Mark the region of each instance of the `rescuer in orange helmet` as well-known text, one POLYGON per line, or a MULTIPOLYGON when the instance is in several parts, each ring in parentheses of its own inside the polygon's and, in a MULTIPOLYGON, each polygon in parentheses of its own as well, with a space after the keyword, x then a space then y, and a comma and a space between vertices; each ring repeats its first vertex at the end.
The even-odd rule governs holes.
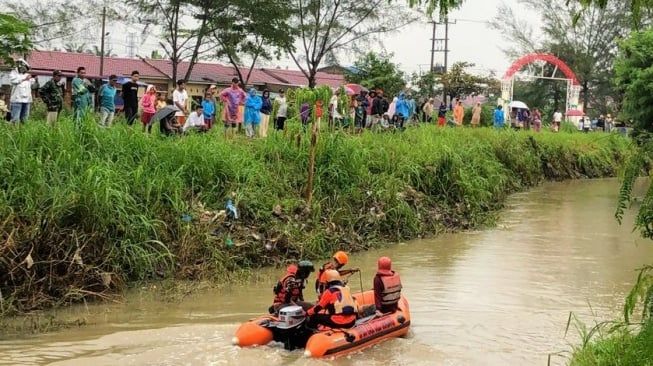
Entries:
POLYGON ((391 270, 391 259, 387 257, 381 257, 378 261, 378 269, 374 281, 374 287, 375 305, 378 313, 391 313, 396 311, 398 307, 398 303, 401 297, 401 292, 402 286, 399 274, 391 270))
POLYGON ((343 251, 337 251, 333 256, 331 261, 324 264, 318 272, 315 284, 315 288, 319 299, 321 295, 328 287, 328 282, 325 276, 326 271, 332 269, 338 271, 341 276, 349 275, 358 271, 357 269, 344 270, 340 269, 345 266, 348 262, 348 255, 343 251))
POLYGON ((351 328, 355 323, 357 317, 358 309, 357 303, 352 296, 349 287, 343 284, 342 279, 338 271, 334 269, 329 269, 324 272, 324 277, 327 283, 328 287, 322 295, 317 305, 311 308, 306 312, 309 317, 308 328, 315 328, 319 325, 326 326, 332 328, 351 328))

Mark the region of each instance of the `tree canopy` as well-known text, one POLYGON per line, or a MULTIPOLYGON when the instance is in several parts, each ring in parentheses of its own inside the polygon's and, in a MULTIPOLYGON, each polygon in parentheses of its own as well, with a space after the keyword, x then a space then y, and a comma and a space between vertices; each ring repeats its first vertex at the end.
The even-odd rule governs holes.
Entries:
POLYGON ((294 31, 290 30, 289 20, 290 14, 284 0, 232 0, 226 4, 222 11, 214 12, 210 19, 213 32, 210 41, 215 44, 214 54, 218 58, 225 59, 235 68, 241 83, 247 84, 253 68, 260 59, 268 60, 281 55, 281 50, 285 48, 293 49, 294 31), (245 67, 246 57, 249 62, 245 67))
POLYGON ((31 24, 16 17, 10 14, 0 13, 0 60, 6 64, 13 64, 13 56, 16 54, 21 54, 26 53, 32 49, 31 32, 31 24))
MULTIPOLYGON (((537 39, 529 22, 524 20, 508 6, 499 7, 499 15, 492 21, 492 26, 507 36, 510 46, 504 50, 507 56, 514 59, 524 54, 535 52, 553 53, 565 62, 575 73, 581 83, 581 94, 584 110, 592 108, 604 114, 617 107, 621 96, 612 88, 613 66, 617 51, 617 41, 627 35, 630 29, 629 10, 624 4, 616 3, 609 4, 604 8, 592 6, 579 13, 581 5, 573 3, 567 6, 567 0, 519 0, 519 2, 540 14, 542 18, 542 28, 543 38, 537 39)), ((528 103, 544 109, 558 109, 564 100, 566 86, 559 82, 547 80, 536 80, 526 85, 517 84, 514 93, 528 103)), ((543 69, 547 76, 553 75, 554 68, 544 64, 543 69)), ((539 74, 543 70, 538 68, 529 71, 539 74)))
POLYGON ((327 57, 332 56, 336 52, 352 47, 358 43, 369 41, 375 36, 398 29, 416 19, 407 12, 402 5, 395 3, 391 4, 388 0, 371 0, 367 1, 353 0, 288 0, 286 5, 292 13, 292 26, 297 32, 297 48, 290 47, 286 49, 290 56, 306 77, 310 88, 315 86, 317 70, 327 57))
POLYGON ((369 52, 354 62, 354 69, 345 73, 345 78, 348 82, 362 85, 369 89, 381 88, 387 95, 397 95, 406 85, 405 74, 400 70, 398 65, 394 64, 390 59, 392 55, 377 54, 373 52, 369 52))
POLYGON ((472 74, 466 70, 475 66, 473 63, 463 62, 455 62, 447 73, 441 75, 439 79, 444 88, 451 99, 458 97, 465 97, 473 95, 492 94, 496 94, 500 93, 500 85, 498 80, 491 76, 485 77, 472 74))

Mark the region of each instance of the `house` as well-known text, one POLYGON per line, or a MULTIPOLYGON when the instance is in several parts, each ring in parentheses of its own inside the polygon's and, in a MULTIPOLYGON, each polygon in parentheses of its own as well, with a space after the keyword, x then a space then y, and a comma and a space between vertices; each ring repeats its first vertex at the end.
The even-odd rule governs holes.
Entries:
MULTIPOLYGON (((143 83, 154 85, 162 93, 170 93, 175 87, 175 83, 172 79, 172 63, 168 60, 142 58, 138 59, 115 57, 105 57, 103 75, 100 75, 100 57, 92 54, 51 51, 32 51, 27 60, 31 67, 31 73, 38 76, 39 84, 43 85, 51 77, 53 70, 61 70, 66 84, 66 101, 70 101, 71 82, 75 75, 78 67, 83 65, 86 69, 88 78, 97 80, 106 79, 111 73, 119 76, 129 76, 133 70, 139 71, 140 79, 143 83)), ((207 62, 196 63, 187 81, 187 90, 191 98, 200 100, 209 86, 227 87, 231 82, 232 78, 237 77, 237 72, 233 66, 207 62)), ((251 71, 248 87, 253 87, 260 91, 266 89, 273 91, 306 86, 308 82, 302 71, 267 68, 256 68, 251 71)), ((345 83, 343 76, 319 71, 316 77, 317 85, 326 85, 335 88, 345 83)), ((183 62, 178 65, 177 78, 184 78, 189 66, 189 62, 183 62)), ((4 75, 0 70, 0 86, 8 84, 7 72, 5 68, 4 75)), ((240 71, 246 73, 248 68, 240 71)))

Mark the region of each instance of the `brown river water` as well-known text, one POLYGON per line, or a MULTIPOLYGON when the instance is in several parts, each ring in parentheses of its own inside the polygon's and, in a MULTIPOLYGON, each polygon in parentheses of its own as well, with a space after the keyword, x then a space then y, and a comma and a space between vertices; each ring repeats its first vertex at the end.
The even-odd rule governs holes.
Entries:
MULTIPOLYGON (((578 337, 573 330, 565 337, 565 327, 571 311, 588 323, 619 317, 624 297, 636 277, 635 268, 653 260, 653 243, 640 239, 632 231, 632 217, 619 227, 613 216, 619 184, 615 179, 546 184, 530 191, 511 196, 495 228, 397 244, 384 249, 350 256, 350 264, 363 269, 363 283, 370 288, 377 257, 389 255, 401 276, 412 313, 411 335, 407 338, 391 340, 359 353, 336 360, 306 360, 300 352, 287 352, 277 346, 242 350, 229 344, 238 323, 265 311, 272 299, 271 287, 282 271, 265 270, 270 280, 191 295, 178 302, 158 302, 140 293, 129 294, 124 303, 74 307, 62 311, 70 316, 85 317, 91 325, 52 333, 0 342, 0 365, 326 365, 546 365, 549 354, 569 350, 578 337)), ((567 364, 565 356, 552 356, 552 364, 567 364)), ((352 280, 350 286, 360 288, 359 280, 352 280)))

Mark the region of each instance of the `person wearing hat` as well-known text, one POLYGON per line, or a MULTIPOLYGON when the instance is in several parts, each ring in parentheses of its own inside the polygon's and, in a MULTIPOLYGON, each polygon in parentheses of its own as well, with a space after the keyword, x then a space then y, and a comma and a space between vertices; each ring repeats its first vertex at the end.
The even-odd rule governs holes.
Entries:
POLYGON ((338 271, 340 275, 349 275, 358 271, 358 269, 351 269, 345 270, 341 269, 348 263, 348 255, 343 251, 337 251, 333 256, 331 261, 324 264, 323 265, 318 272, 315 284, 315 288, 319 299, 320 297, 328 287, 328 281, 326 277, 326 272, 333 269, 338 271))
POLYGON ((395 312, 398 307, 398 303, 401 297, 401 292, 402 286, 399 274, 391 270, 391 259, 387 257, 382 257, 377 261, 378 269, 373 283, 374 287, 375 307, 376 305, 377 314, 382 314, 395 312))
POLYGON ((36 79, 30 74, 28 72, 30 68, 29 64, 23 59, 16 60, 16 68, 10 72, 10 82, 12 86, 10 99, 11 121, 13 123, 19 122, 23 123, 28 119, 32 100, 32 87, 36 84, 36 79))
POLYGON ((313 304, 304 301, 303 291, 305 287, 306 279, 309 277, 310 273, 316 271, 311 261, 303 260, 296 265, 292 264, 287 267, 285 275, 279 280, 273 289, 274 296, 273 305, 268 309, 271 314, 277 313, 281 308, 289 304, 295 304, 307 310, 311 308, 313 304))
POLYGON ((40 90, 39 94, 46 106, 47 112, 46 120, 48 124, 54 126, 57 121, 59 113, 63 106, 63 91, 61 87, 61 80, 62 74, 60 70, 55 70, 52 75, 52 79, 46 82, 40 90))
POLYGON ((351 290, 343 281, 340 274, 337 270, 332 269, 325 272, 325 276, 328 287, 315 306, 306 311, 309 318, 307 326, 314 329, 320 325, 337 329, 354 327, 359 307, 351 294, 351 290))

